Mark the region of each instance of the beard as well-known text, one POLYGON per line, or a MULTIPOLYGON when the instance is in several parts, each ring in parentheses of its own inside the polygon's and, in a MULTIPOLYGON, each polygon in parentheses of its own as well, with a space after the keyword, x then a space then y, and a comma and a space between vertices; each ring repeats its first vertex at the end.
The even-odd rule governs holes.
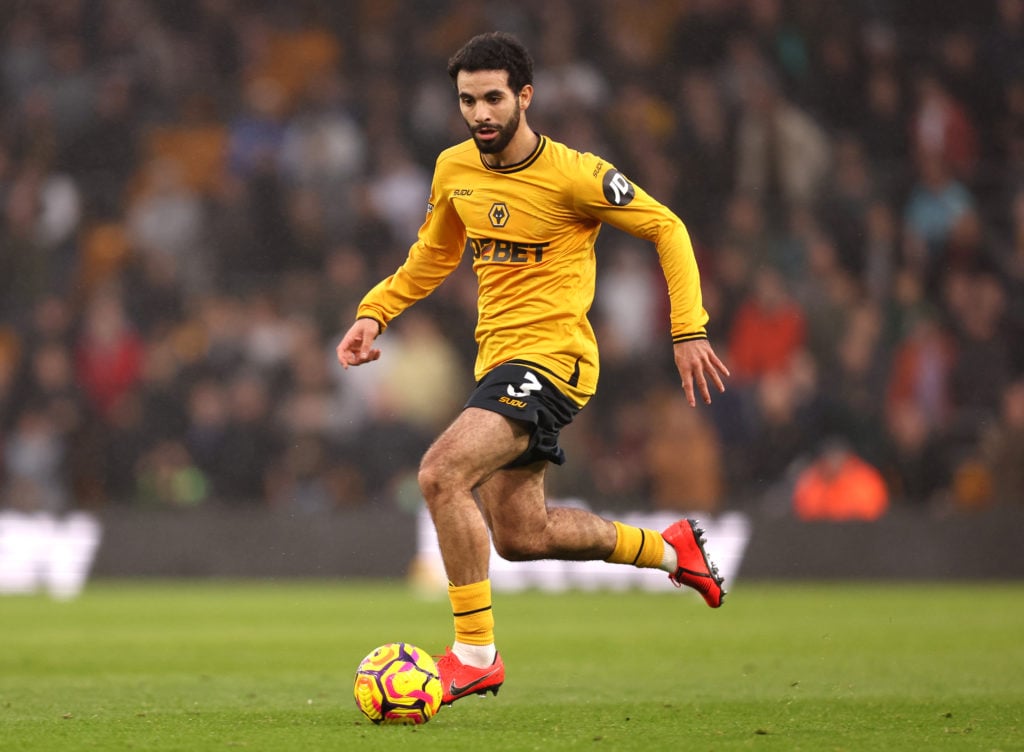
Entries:
POLYGON ((496 154, 501 152, 508 146, 518 129, 520 121, 521 108, 517 105, 516 109, 507 122, 500 125, 491 123, 486 126, 469 127, 470 132, 478 149, 481 154, 496 154), (494 139, 483 141, 477 137, 476 131, 481 127, 485 127, 498 132, 494 139))

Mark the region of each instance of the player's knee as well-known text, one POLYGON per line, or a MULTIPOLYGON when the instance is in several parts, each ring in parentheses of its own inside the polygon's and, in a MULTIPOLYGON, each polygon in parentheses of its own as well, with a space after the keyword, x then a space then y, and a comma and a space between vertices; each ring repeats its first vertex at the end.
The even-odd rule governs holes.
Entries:
POLYGON ((451 463, 447 462, 441 457, 434 457, 427 455, 420 464, 417 478, 420 489, 428 505, 434 500, 466 484, 462 474, 451 463))
POLYGON ((509 533, 500 533, 494 530, 493 541, 496 552, 504 559, 510 561, 533 561, 545 557, 546 550, 538 545, 539 541, 525 535, 520 534, 514 531, 509 533))
POLYGON ((443 481, 442 474, 435 463, 429 463, 425 460, 420 466, 417 478, 419 487, 425 499, 429 504, 430 500, 437 497, 441 491, 443 481))

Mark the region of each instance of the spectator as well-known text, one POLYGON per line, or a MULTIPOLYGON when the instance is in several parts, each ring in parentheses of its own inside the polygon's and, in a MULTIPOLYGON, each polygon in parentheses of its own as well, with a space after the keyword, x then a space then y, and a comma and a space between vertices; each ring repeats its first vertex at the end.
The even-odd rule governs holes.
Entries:
POLYGON ((805 110, 788 100, 780 90, 778 84, 766 70, 759 75, 749 77, 744 90, 737 135, 737 185, 739 189, 758 195, 767 210, 776 215, 786 216, 791 208, 811 205, 816 200, 831 164, 831 144, 827 133, 805 110))
POLYGON ((1020 78, 1012 80, 1004 87, 1004 107, 994 128, 994 155, 991 169, 987 171, 986 178, 993 193, 994 210, 989 218, 997 230, 1002 230, 1012 221, 1009 215, 1013 212, 1014 197, 1024 186, 1024 73, 1020 78))
POLYGON ((908 330, 896 346, 886 388, 886 410, 891 413, 905 403, 913 405, 928 420, 929 430, 938 431, 947 429, 952 411, 951 376, 955 355, 953 343, 935 315, 927 312, 922 312, 910 321, 908 330))
MULTIPOLYGON (((17 402, 16 386, 21 356, 21 342, 10 327, 0 327, 0 428, 6 431, 13 416, 17 402)), ((0 465, 0 483, 3 478, 2 465, 0 465)), ((3 441, 0 437, 0 452, 3 447, 3 441)))
POLYGON ((854 276, 841 264, 839 252, 832 238, 826 234, 814 233, 806 242, 806 271, 798 295, 807 331, 805 339, 806 346, 822 369, 827 372, 834 369, 839 352, 836 340, 847 327, 852 314, 860 299, 860 289, 854 276))
POLYGON ((863 261, 863 270, 861 280, 865 295, 876 304, 883 305, 891 298, 894 290, 899 249, 898 219, 894 214, 890 204, 881 199, 875 199, 867 208, 864 225, 864 235, 861 239, 860 257, 863 261))
POLYGON ((651 479, 650 502, 656 510, 715 513, 724 502, 724 451, 714 429, 705 415, 689 409, 684 397, 674 386, 664 386, 650 394, 643 405, 652 417, 646 449, 643 454, 647 463, 646 472, 651 479))
POLYGON ((1019 379, 1007 387, 1002 395, 999 419, 986 434, 982 443, 983 453, 991 473, 995 501, 1002 504, 1020 504, 1024 496, 1024 379, 1019 379))
POLYGON ((425 199, 430 189, 430 176, 422 167, 414 162, 406 149, 400 143, 386 144, 377 143, 374 150, 379 162, 375 166, 375 174, 369 185, 369 200, 375 214, 387 223, 391 237, 414 237, 423 220, 425 208, 425 199))
MULTIPOLYGON (((1012 202, 1010 228, 998 261, 1001 275, 1008 287, 1008 298, 1007 321, 1012 341, 1019 343, 1024 341, 1024 183, 1012 202)), ((1015 373, 1024 373, 1024 354, 1019 347, 1012 348, 1010 355, 1015 373)))
POLYGON ((27 165, 10 176, 3 191, 2 222, 0 226, 0 288, 0 309, 9 317, 24 318, 35 301, 54 288, 59 266, 55 246, 43 242, 42 226, 44 199, 48 175, 36 165, 27 165))
POLYGON ((607 249, 608 257, 602 267, 600 281, 595 301, 598 317, 596 326, 600 329, 605 352, 611 361, 631 363, 637 358, 649 356, 667 333, 662 326, 667 299, 656 262, 645 248, 638 248, 627 238, 607 249))
POLYGON ((176 286, 187 293, 201 290, 207 285, 212 270, 205 245, 207 231, 205 209, 201 195, 187 183, 181 164, 173 159, 163 158, 150 161, 145 168, 144 189, 128 207, 125 227, 136 251, 145 259, 157 257, 160 264, 170 269, 176 286))
POLYGON ((756 272, 753 289, 738 311, 728 338, 730 369, 737 384, 749 383, 771 373, 785 371, 806 341, 807 323, 800 305, 790 295, 787 282, 778 270, 771 267, 763 267, 756 272))
POLYGON ((889 504, 888 490, 879 471, 856 455, 844 441, 833 438, 824 444, 818 457, 798 476, 793 496, 794 512, 799 519, 806 521, 875 521, 887 512, 889 504))
POLYGON ((268 278, 284 270, 288 262, 287 251, 291 244, 291 228, 286 215, 286 195, 279 169, 285 137, 286 95, 280 84, 272 78, 257 78, 248 83, 245 89, 245 108, 229 125, 226 159, 226 167, 233 189, 230 195, 249 230, 250 247, 244 258, 231 259, 236 265, 231 269, 232 277, 261 285, 268 284, 268 278))
POLYGON ((956 326, 955 336, 957 357, 950 371, 950 396, 955 410, 956 420, 962 439, 974 444, 981 426, 994 422, 997 418, 1001 398, 1012 380, 1011 344, 1007 336, 1005 314, 1007 306, 1006 295, 1002 283, 994 274, 982 271, 973 274, 961 273, 951 275, 947 282, 949 311, 956 326))
POLYGON ((109 287, 100 291, 89 303, 85 316, 84 325, 75 346, 76 375, 93 407, 101 416, 108 416, 119 400, 137 386, 142 371, 144 344, 138 332, 128 319, 120 293, 116 288, 109 287))
POLYGON ((458 388, 465 378, 460 369, 455 348, 444 336, 434 320, 416 309, 405 316, 393 331, 389 331, 388 361, 376 374, 378 386, 372 398, 375 410, 394 413, 422 434, 433 434, 445 427, 451 416, 461 405, 458 388))
MULTIPOLYGON (((46 52, 48 60, 48 75, 43 83, 51 104, 59 142, 66 143, 75 139, 86 130, 93 109, 92 104, 96 97, 98 83, 96 73, 87 63, 84 40, 72 34, 68 33, 59 33, 49 41, 46 52)), ((83 19, 76 19, 80 25, 83 19)))
POLYGON ((839 254, 839 263, 856 278, 864 275, 867 262, 863 255, 863 239, 867 230, 868 212, 879 194, 875 186, 873 173, 862 143, 854 135, 843 135, 836 139, 834 177, 823 191, 815 214, 825 226, 829 228, 839 254))
MULTIPOLYGON (((337 459, 330 456, 327 445, 319 435, 297 434, 296 440, 283 451, 281 461, 270 474, 268 485, 268 501, 270 505, 306 514, 320 514, 331 511, 344 503, 351 489, 345 487, 346 478, 339 472, 337 459)), ((356 492, 366 492, 357 483, 356 492)))
POLYGON ((948 487, 951 475, 945 446, 940 434, 931 427, 928 419, 916 404, 904 401, 891 409, 886 417, 887 446, 880 460, 880 468, 891 491, 893 502, 909 508, 927 509, 940 506, 942 493, 948 487))
POLYGON ((67 440, 45 405, 36 402, 21 406, 13 423, 12 431, 6 438, 3 448, 3 456, 6 472, 3 494, 5 504, 26 511, 56 513, 65 512, 71 502, 67 462, 67 440))
POLYGON ((240 373, 231 380, 228 389, 228 419, 220 442, 217 466, 208 473, 217 500, 234 505, 266 505, 270 497, 270 479, 280 459, 283 443, 272 409, 269 387, 264 378, 257 374, 240 373))
POLYGON ((678 143, 672 150, 679 162, 679 184, 678 207, 685 207, 686 220, 692 235, 700 241, 712 239, 720 209, 733 193, 735 182, 734 146, 735 142, 734 125, 727 109, 723 94, 717 85, 711 70, 696 69, 686 71, 681 80, 677 97, 680 120, 678 131, 678 143))
POLYGON ((884 197, 891 201, 897 200, 904 190, 910 168, 906 159, 909 149, 910 139, 907 124, 909 106, 905 92, 904 82, 890 65, 873 67, 867 74, 862 112, 856 132, 864 139, 866 152, 878 170, 880 187, 884 197))
POLYGON ((293 186, 312 192, 319 210, 324 213, 329 236, 335 238, 351 220, 355 184, 365 172, 367 151, 366 136, 356 117, 348 82, 338 71, 325 71, 323 75, 311 78, 303 91, 295 115, 286 123, 281 148, 281 168, 284 176, 293 186))
POLYGON ((983 42, 981 48, 987 64, 986 76, 997 81, 1003 81, 1024 76, 1024 0, 996 0, 994 17, 983 35, 983 42))
POLYGON ((106 218, 117 216, 129 197, 127 192, 140 156, 140 124, 132 111, 138 104, 131 78, 122 71, 114 71, 102 77, 98 84, 94 113, 77 137, 68 140, 60 156, 61 162, 75 179, 95 215, 106 218))
POLYGON ((961 181, 968 182, 974 177, 979 155, 979 139, 977 127, 971 115, 961 102, 954 97, 937 73, 923 70, 915 80, 917 102, 910 116, 911 140, 911 151, 921 159, 938 159, 949 168, 951 176, 961 181))
POLYGON ((855 126, 860 115, 861 98, 864 87, 865 70, 859 58, 858 35, 849 33, 842 25, 842 18, 817 40, 814 64, 809 67, 814 73, 815 85, 810 98, 814 110, 829 129, 834 132, 843 132, 855 126))
POLYGON ((777 508, 779 497, 787 492, 793 470, 801 459, 810 451, 821 432, 820 408, 815 397, 813 365, 807 357, 803 356, 794 360, 789 369, 770 373, 758 380, 747 412, 747 423, 742 440, 731 458, 730 475, 739 481, 738 485, 750 505, 777 508))
POLYGON ((944 157, 935 151, 919 152, 917 162, 918 176, 909 196, 904 211, 905 249, 904 256, 920 273, 934 282, 955 227, 965 216, 975 211, 975 200, 965 185, 956 179, 944 157))
POLYGON ((879 447, 878 437, 886 435, 884 420, 884 406, 878 398, 877 387, 886 374, 887 356, 883 340, 883 319, 879 307, 869 302, 861 302, 854 306, 840 329, 833 357, 819 361, 822 368, 820 387, 823 418, 835 430, 848 438, 855 451, 867 460, 878 463, 883 461, 885 452, 879 447))
POLYGON ((205 377, 196 381, 188 392, 186 406, 188 417, 188 424, 183 437, 183 444, 199 470, 207 476, 212 476, 224 463, 225 447, 229 421, 228 398, 225 387, 217 378, 205 377))
POLYGON ((191 507, 199 505, 206 501, 209 492, 207 480, 200 469, 193 463, 185 447, 177 440, 165 440, 158 443, 141 457, 137 464, 136 471, 138 482, 136 497, 140 503, 176 507, 191 507))
POLYGON ((296 325, 296 331, 283 378, 287 385, 286 394, 275 410, 275 420, 289 435, 312 437, 325 441, 335 438, 343 433, 343 410, 332 380, 332 363, 326 356, 314 324, 311 320, 296 325))

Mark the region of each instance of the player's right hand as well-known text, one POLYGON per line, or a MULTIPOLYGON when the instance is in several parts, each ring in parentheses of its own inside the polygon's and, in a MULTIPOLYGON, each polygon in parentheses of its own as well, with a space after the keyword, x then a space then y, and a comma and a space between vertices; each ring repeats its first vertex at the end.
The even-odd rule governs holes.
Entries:
POLYGON ((346 370, 351 366, 358 365, 377 360, 381 354, 380 349, 371 347, 380 331, 380 327, 377 321, 367 318, 361 318, 356 320, 345 335, 336 349, 337 359, 346 370))

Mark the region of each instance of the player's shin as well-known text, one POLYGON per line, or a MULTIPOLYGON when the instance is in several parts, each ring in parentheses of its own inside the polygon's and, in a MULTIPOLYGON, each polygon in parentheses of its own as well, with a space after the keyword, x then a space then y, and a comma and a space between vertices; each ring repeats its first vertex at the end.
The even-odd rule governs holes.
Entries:
POLYGON ((615 547, 610 555, 606 558, 606 562, 626 564, 644 568, 662 568, 665 551, 665 544, 662 535, 654 530, 631 526, 614 520, 617 537, 615 547))
POLYGON ((453 613, 455 633, 455 641, 451 649, 463 663, 475 666, 487 666, 493 662, 495 656, 494 633, 494 619, 492 603, 490 579, 461 586, 449 585, 448 591, 453 613))

